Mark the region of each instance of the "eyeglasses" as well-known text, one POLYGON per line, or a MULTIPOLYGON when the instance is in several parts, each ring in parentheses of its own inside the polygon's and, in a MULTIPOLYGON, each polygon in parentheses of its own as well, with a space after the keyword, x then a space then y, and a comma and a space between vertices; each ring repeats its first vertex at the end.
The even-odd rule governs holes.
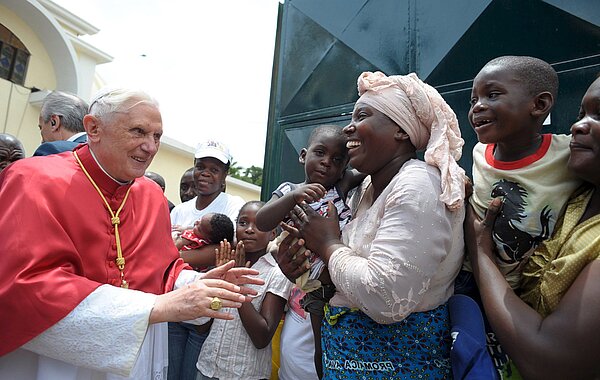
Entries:
POLYGON ((91 111, 94 105, 107 96, 117 91, 117 89, 110 89, 95 98, 89 106, 88 109, 88 114, 92 112, 91 111))

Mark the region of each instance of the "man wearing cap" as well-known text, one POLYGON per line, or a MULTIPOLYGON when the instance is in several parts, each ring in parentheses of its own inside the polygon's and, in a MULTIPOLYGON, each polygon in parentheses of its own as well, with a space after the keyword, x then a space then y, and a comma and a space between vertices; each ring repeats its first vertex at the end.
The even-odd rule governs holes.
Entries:
POLYGON ((81 144, 72 152, 19 160, 0 173, 0 204, 4 207, 0 217, 0 250, 3 254, 0 278, 0 379, 90 380, 117 379, 163 379, 167 371, 166 352, 167 324, 163 322, 190 320, 200 317, 232 319, 221 307, 240 307, 242 301, 250 301, 244 294, 256 294, 251 290, 234 284, 263 282, 245 277, 250 269, 233 267, 234 261, 203 274, 192 271, 180 258, 171 238, 170 225, 164 194, 155 184, 143 176, 158 150, 162 133, 162 122, 157 102, 144 92, 124 89, 116 89, 97 97, 84 119, 89 144, 81 144))
MULTIPOLYGON (((171 213, 171 223, 181 229, 187 229, 193 227, 194 222, 198 220, 207 213, 221 213, 227 215, 232 221, 236 220, 239 210, 245 202, 241 197, 228 194, 223 191, 231 162, 232 158, 227 147, 218 141, 209 140, 200 144, 196 150, 193 175, 197 196, 188 201, 176 206, 171 213)), ((212 256, 209 262, 197 262, 206 258, 200 258, 196 260, 193 256, 189 260, 182 256, 185 260, 194 266, 209 265, 214 265, 214 246, 207 250, 212 256)))
MULTIPOLYGON (((240 197, 224 193, 226 179, 232 158, 227 147, 218 141, 208 140, 198 145, 195 155, 194 169, 193 173, 197 196, 188 201, 176 206, 171 212, 171 222, 175 231, 179 231, 189 228, 204 215, 210 213, 219 213, 227 215, 234 223, 242 206, 246 202, 240 197)), ((208 334, 208 330, 200 333, 191 325, 184 323, 169 323, 169 379, 195 379, 197 373, 196 364, 202 345, 208 334)), ((215 266, 215 249, 219 244, 209 244, 197 250, 185 251, 180 252, 181 257, 188 263, 194 267, 215 266)))
POLYGON ((87 136, 83 124, 83 118, 87 113, 88 109, 88 105, 85 101, 74 95, 67 93, 58 91, 54 91, 46 97, 43 103, 39 117, 38 125, 42 139, 42 143, 36 150, 33 155, 36 156, 43 156, 73 150, 78 144, 87 142, 87 136))

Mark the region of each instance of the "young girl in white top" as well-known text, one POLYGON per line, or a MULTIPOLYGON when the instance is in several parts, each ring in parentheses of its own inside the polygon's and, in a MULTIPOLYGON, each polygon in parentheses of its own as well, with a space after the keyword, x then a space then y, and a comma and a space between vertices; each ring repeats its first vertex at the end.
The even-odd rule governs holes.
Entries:
POLYGON ((281 272, 273 256, 266 252, 268 242, 275 237, 275 231, 262 232, 255 227, 256 212, 265 204, 259 201, 252 201, 245 204, 240 210, 236 223, 237 244, 233 250, 228 242, 222 242, 217 252, 217 259, 227 261, 235 259, 239 266, 250 266, 260 272, 259 277, 265 281, 265 285, 257 286, 251 285, 259 294, 249 303, 244 303, 239 310, 233 309, 227 311, 235 315, 234 320, 222 321, 214 320, 210 333, 203 345, 197 364, 201 379, 240 380, 266 379, 270 377, 271 369, 271 340, 281 318, 293 284, 281 272))

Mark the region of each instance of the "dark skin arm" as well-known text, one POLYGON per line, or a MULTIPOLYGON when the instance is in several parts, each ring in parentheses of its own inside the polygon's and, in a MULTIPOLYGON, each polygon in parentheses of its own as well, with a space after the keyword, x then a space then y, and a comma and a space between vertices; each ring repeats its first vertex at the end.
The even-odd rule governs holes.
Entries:
POLYGON ((465 234, 468 252, 472 261, 475 278, 477 282, 485 311, 491 326, 504 348, 515 363, 523 377, 527 379, 538 379, 597 378, 600 374, 600 362, 597 357, 600 350, 600 271, 600 260, 595 260, 584 268, 552 314, 544 318, 518 297, 510 287, 497 267, 493 257, 493 243, 491 235, 491 226, 501 206, 501 199, 494 199, 484 220, 480 221, 470 205, 467 209, 467 216, 465 220, 465 234))
MULTIPOLYGON (((261 349, 267 347, 271 340, 275 332, 282 317, 287 300, 271 293, 267 293, 258 312, 250 302, 245 303, 238 310, 241 322, 250 337, 252 342, 257 349, 261 349)), ((220 243, 220 248, 216 251, 217 261, 224 261, 235 260, 238 267, 250 267, 251 261, 246 262, 246 255, 243 242, 239 242, 233 250, 227 240, 220 243)))
POLYGON ((311 313, 310 315, 311 321, 311 325, 313 333, 315 349, 314 358, 313 358, 317 374, 320 380, 323 376, 322 357, 321 334, 321 325, 322 317, 318 316, 311 313))
POLYGON ((294 207, 297 204, 304 202, 312 203, 322 198, 326 193, 325 189, 322 185, 315 183, 310 184, 301 184, 295 189, 280 197, 274 194, 270 200, 256 213, 256 224, 259 230, 265 232, 275 229, 294 207))
POLYGON ((181 249, 184 246, 193 242, 180 236, 174 240, 174 243, 177 249, 181 249))
POLYGON ((267 347, 271 340, 275 332, 282 317, 285 305, 287 301, 283 298, 268 292, 263 300, 260 311, 257 311, 251 303, 244 303, 238 310, 242 323, 256 348, 261 349, 267 347))
POLYGON ((209 244, 194 250, 186 251, 180 251, 180 257, 187 263, 194 267, 214 266, 216 261, 215 250, 219 248, 219 244, 209 244))
POLYGON ((337 182, 337 186, 340 192, 342 197, 345 198, 350 190, 356 187, 365 179, 367 175, 359 172, 355 169, 349 169, 344 172, 344 175, 341 180, 337 182))

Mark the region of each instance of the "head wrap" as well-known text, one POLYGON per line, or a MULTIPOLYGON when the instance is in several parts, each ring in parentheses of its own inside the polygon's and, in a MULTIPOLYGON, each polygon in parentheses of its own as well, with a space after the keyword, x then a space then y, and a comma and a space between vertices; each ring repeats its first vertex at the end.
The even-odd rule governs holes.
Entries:
POLYGON ((446 204, 449 209, 454 210, 459 208, 463 205, 465 193, 465 171, 456 163, 462 154, 462 148, 464 144, 455 113, 434 88, 423 82, 415 74, 387 76, 380 72, 363 72, 358 79, 359 101, 372 107, 386 115, 408 134, 411 142, 419 151, 425 149, 424 159, 427 163, 437 167, 441 173, 441 181, 442 193, 439 199, 446 204))

